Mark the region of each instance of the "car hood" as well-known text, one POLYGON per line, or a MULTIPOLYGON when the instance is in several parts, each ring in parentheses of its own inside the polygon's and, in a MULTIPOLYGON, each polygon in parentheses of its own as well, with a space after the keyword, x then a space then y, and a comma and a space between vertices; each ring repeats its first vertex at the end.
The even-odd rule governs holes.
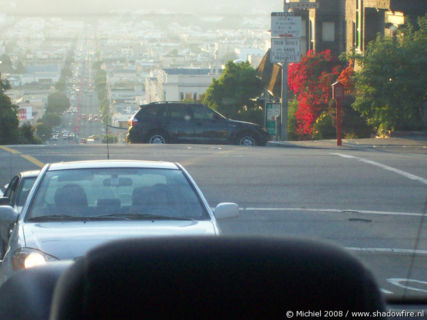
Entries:
POLYGON ((217 231, 212 221, 145 221, 108 221, 64 222, 27 223, 23 226, 23 230, 25 241, 25 247, 38 249, 61 260, 66 259, 73 259, 83 255, 92 248, 105 242, 119 239, 140 237, 173 236, 216 235, 217 231))

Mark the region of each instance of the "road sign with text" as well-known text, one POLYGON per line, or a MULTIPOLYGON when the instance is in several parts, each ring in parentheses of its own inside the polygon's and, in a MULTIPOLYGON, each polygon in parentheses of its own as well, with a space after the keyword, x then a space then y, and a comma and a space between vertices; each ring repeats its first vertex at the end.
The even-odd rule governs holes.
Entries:
POLYGON ((301 17, 299 16, 290 15, 289 13, 279 12, 273 12, 271 15, 271 37, 276 38, 274 37, 301 38, 301 30, 302 28, 301 17))
POLYGON ((315 2, 290 2, 286 3, 286 9, 298 9, 302 10, 311 9, 315 9, 319 8, 319 4, 315 2))
POLYGON ((271 38, 271 52, 270 59, 272 63, 286 63, 299 62, 301 58, 301 47, 299 39, 285 38, 271 38))

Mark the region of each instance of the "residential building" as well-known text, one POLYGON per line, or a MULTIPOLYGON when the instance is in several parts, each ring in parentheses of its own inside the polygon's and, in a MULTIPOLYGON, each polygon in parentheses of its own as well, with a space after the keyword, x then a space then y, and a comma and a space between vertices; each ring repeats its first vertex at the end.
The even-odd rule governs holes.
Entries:
POLYGON ((425 15, 427 11, 427 0, 346 0, 346 51, 354 49, 359 52, 363 52, 370 41, 375 40, 378 34, 388 36, 392 36, 398 28, 402 25, 409 19, 419 16, 425 15))
MULTIPOLYGON (((393 36, 398 28, 410 19, 425 15, 427 11, 427 0, 290 0, 286 2, 308 2, 317 3, 317 8, 307 9, 292 9, 295 14, 302 17, 302 51, 303 55, 309 50, 319 52, 329 48, 336 57, 344 51, 349 52, 353 50, 363 54, 369 42, 375 39, 378 34, 385 36, 393 36)), ((264 81, 266 90, 274 97, 280 97, 281 83, 281 66, 270 62, 270 51, 267 52, 258 67, 258 74, 264 81)))
POLYGON ((158 77, 154 77, 147 79, 146 86, 147 95, 146 96, 147 102, 160 101, 171 101, 194 100, 201 100, 203 97, 208 87, 212 82, 213 78, 218 78, 219 74, 218 69, 186 68, 165 68, 159 72, 158 77))
POLYGON ((399 26, 404 24, 411 17, 423 16, 427 11, 427 0, 382 0, 288 0, 288 2, 310 2, 317 3, 318 7, 310 9, 293 9, 294 12, 302 17, 303 26, 302 35, 302 53, 312 50, 319 52, 329 48, 335 56, 345 51, 350 51, 354 49, 361 53, 365 50, 368 43, 376 38, 378 34, 383 35, 393 35, 399 26))

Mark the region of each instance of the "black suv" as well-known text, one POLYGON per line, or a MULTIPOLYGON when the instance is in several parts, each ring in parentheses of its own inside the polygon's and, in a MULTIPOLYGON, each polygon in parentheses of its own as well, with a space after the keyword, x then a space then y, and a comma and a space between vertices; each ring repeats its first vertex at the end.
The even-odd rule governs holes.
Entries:
POLYGON ((268 132, 257 124, 246 122, 228 119, 204 105, 200 104, 193 104, 169 102, 158 102, 141 106, 139 111, 133 116, 129 122, 129 128, 127 138, 128 143, 156 143, 160 144, 167 143, 197 143, 236 144, 252 146, 257 145, 265 145, 269 137, 268 132))

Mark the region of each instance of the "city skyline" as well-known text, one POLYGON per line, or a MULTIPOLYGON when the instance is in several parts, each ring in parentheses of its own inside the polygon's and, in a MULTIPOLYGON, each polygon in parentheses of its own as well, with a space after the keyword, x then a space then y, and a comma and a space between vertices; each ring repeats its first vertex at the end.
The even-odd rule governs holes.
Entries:
POLYGON ((236 14, 255 14, 258 12, 265 12, 278 11, 282 10, 283 5, 283 1, 279 0, 265 0, 261 2, 257 0, 235 0, 231 2, 227 0, 216 0, 214 8, 210 0, 145 0, 141 1, 133 0, 122 0, 119 3, 111 0, 93 0, 89 1, 77 0, 61 0, 60 2, 53 0, 4 0, 0 1, 3 13, 21 15, 79 15, 102 14, 121 11, 158 12, 174 12, 178 13, 211 14, 225 13, 236 14))

